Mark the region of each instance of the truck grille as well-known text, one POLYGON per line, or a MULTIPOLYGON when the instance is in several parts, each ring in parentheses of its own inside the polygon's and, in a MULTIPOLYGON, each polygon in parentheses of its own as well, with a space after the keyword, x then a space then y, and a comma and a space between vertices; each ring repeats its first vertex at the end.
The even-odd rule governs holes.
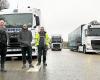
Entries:
POLYGON ((21 31, 21 28, 7 28, 7 32, 17 32, 21 31))
POLYGON ((60 44, 53 44, 53 48, 56 49, 60 49, 60 44))
POLYGON ((93 40, 91 41, 92 47, 95 51, 96 50, 100 50, 100 40, 93 40))
POLYGON ((11 45, 16 46, 21 44, 18 42, 18 38, 14 37, 16 38, 10 38, 9 41, 9 45, 11 45))
POLYGON ((20 44, 18 40, 18 33, 11 33, 7 34, 9 35, 9 44, 8 42, 9 46, 20 46, 20 44))

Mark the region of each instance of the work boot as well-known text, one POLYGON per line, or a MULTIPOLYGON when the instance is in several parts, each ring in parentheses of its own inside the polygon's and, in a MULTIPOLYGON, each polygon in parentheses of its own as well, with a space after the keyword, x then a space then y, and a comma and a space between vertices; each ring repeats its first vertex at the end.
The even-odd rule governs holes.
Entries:
POLYGON ((38 66, 42 63, 37 63, 37 67, 38 66))
POLYGON ((23 64, 22 69, 26 68, 26 64, 23 64))
POLYGON ((33 68, 35 67, 31 64, 29 64, 29 68, 33 68))
POLYGON ((6 72, 8 71, 3 68, 1 68, 1 72, 6 72))
POLYGON ((45 62, 42 64, 45 66, 47 66, 47 63, 45 62))

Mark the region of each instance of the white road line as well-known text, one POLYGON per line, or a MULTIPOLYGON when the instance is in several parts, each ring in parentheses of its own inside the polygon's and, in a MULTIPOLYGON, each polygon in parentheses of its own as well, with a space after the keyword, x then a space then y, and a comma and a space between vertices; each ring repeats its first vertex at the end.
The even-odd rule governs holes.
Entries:
POLYGON ((37 65, 37 61, 34 66, 34 68, 31 68, 26 71, 27 72, 38 72, 40 70, 41 66, 42 65, 38 66, 37 65))

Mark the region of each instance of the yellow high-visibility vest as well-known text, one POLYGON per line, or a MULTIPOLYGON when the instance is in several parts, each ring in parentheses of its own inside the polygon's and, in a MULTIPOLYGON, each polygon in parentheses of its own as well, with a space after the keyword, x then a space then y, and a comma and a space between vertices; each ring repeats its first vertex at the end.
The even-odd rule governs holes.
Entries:
MULTIPOLYGON (((40 35, 41 34, 37 33, 35 35, 35 46, 38 46, 39 44, 40 39, 40 35)), ((48 34, 46 32, 45 37, 46 46, 49 46, 50 40, 48 34)))

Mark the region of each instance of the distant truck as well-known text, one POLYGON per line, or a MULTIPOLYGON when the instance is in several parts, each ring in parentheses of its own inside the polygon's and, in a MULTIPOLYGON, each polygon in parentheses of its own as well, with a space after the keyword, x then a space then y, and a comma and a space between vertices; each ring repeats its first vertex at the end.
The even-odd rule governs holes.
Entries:
POLYGON ((57 50, 61 51, 62 50, 63 40, 61 36, 62 35, 53 35, 51 38, 51 50, 54 51, 52 50, 57 50))
POLYGON ((69 49, 73 51, 75 50, 76 51, 85 53, 89 52, 93 52, 97 53, 100 52, 100 23, 96 21, 93 21, 88 24, 84 24, 80 26, 68 35, 68 41, 69 49))
POLYGON ((28 29, 31 30, 33 38, 32 43, 31 42, 32 46, 33 53, 32 54, 33 56, 37 56, 36 49, 36 47, 34 45, 35 42, 34 38, 36 29, 36 27, 40 25, 40 9, 32 8, 33 9, 29 8, 25 8, 27 9, 13 9, 15 10, 9 9, 5 9, 0 11, 0 18, 4 18, 6 22, 6 27, 8 36, 7 49, 7 56, 11 57, 14 56, 21 56, 21 49, 19 41, 18 43, 18 38, 19 32, 22 28, 23 24, 27 24, 28 25, 28 29))

